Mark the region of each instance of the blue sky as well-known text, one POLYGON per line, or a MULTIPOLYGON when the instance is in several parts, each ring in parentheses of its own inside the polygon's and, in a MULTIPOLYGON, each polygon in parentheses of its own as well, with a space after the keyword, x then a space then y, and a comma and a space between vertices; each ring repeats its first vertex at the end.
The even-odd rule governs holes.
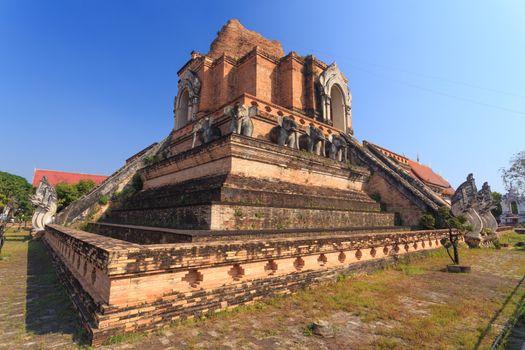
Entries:
POLYGON ((431 166, 455 186, 459 185, 469 172, 473 172, 479 184, 488 180, 494 190, 503 191, 499 169, 507 165, 511 156, 525 148, 525 1, 259 1, 50 1, 0 0, 0 118, 3 142, 0 169, 32 179, 34 168, 105 174, 111 174, 131 155, 167 135, 172 127, 173 98, 177 92, 177 70, 187 61, 192 50, 206 53, 219 28, 230 18, 237 18, 248 28, 259 32, 268 38, 280 40, 286 52, 295 51, 302 55, 312 53, 329 64, 335 60, 348 79, 353 96, 353 119, 356 138, 373 142, 414 159, 419 155, 421 162, 431 166))

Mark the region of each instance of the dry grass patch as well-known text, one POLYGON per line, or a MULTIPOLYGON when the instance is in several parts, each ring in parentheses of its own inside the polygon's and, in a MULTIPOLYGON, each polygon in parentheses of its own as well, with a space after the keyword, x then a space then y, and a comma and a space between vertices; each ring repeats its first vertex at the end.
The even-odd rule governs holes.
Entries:
MULTIPOLYGON (((443 250, 434 251, 430 257, 396 266, 369 274, 342 275, 335 281, 310 287, 295 294, 269 298, 252 304, 212 314, 205 318, 182 321, 147 336, 143 334, 124 335, 112 338, 107 348, 116 349, 121 347, 152 350, 170 347, 177 349, 200 349, 204 348, 223 349, 340 349, 344 348, 359 349, 487 349, 525 294, 525 286, 519 284, 525 273, 525 251, 517 249, 483 249, 469 250, 463 247, 460 252, 462 263, 472 265, 473 272, 469 274, 451 274, 443 271, 450 260, 443 250), (333 326, 335 338, 323 338, 313 335, 309 326, 318 319, 326 320, 333 326), (170 344, 166 346, 166 338, 170 344)), ((6 285, 0 293, 6 302, 4 310, 9 314, 17 314, 15 300, 23 300, 36 320, 45 313, 47 304, 64 304, 63 295, 57 291, 52 270, 39 268, 29 273, 37 282, 35 290, 49 289, 49 295, 42 295, 38 298, 27 298, 23 285, 6 285)), ((4 271, 20 270, 17 274, 25 273, 28 250, 35 268, 49 263, 40 243, 29 244, 27 232, 10 232, 5 246, 8 259, 0 261, 0 269, 10 267, 4 271)), ((26 320, 14 320, 3 324, 4 330, 18 327, 20 338, 10 338, 21 347, 29 340, 48 345, 47 337, 59 338, 55 333, 35 334, 40 325, 25 330, 26 320)), ((514 242, 522 240, 522 235, 503 233, 501 242, 514 242)), ((64 309, 64 316, 59 312, 54 318, 73 322, 64 309)), ((77 348, 76 344, 72 342, 64 348, 77 348)))

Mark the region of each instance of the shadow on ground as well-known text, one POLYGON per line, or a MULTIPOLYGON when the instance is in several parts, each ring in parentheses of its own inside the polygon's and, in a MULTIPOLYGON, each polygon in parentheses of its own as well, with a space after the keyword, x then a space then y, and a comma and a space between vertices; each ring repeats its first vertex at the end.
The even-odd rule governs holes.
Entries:
POLYGON ((26 331, 38 335, 42 335, 54 333, 71 334, 73 341, 79 344, 85 344, 86 338, 84 331, 81 327, 72 304, 55 272, 51 259, 43 243, 39 240, 30 240, 28 244, 27 282, 26 295, 26 331))

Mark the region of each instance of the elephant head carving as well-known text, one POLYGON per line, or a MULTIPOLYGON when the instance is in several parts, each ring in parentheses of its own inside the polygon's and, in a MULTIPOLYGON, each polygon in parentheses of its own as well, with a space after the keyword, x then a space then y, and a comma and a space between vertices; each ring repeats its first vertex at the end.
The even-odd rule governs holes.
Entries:
POLYGON ((253 133, 253 122, 251 117, 257 114, 257 108, 254 106, 248 108, 239 102, 238 102, 232 107, 230 106, 225 108, 225 114, 230 116, 231 120, 230 128, 230 132, 242 135, 251 137, 253 133))
POLYGON ((270 133, 270 139, 274 142, 281 146, 286 146, 292 148, 299 149, 299 141, 297 123, 296 125, 295 121, 288 117, 278 117, 278 121, 279 125, 273 128, 270 133))
POLYGON ((202 145, 213 141, 218 139, 222 136, 221 131, 217 126, 213 125, 212 120, 209 116, 205 118, 200 120, 194 124, 193 129, 193 137, 192 148, 195 147, 196 140, 197 134, 202 145))
POLYGON ((328 138, 328 141, 326 145, 326 151, 329 158, 340 161, 347 161, 347 141, 343 137, 339 135, 335 135, 331 134, 328 138))
POLYGON ((326 139, 321 130, 311 125, 306 129, 306 134, 300 137, 300 148, 312 153, 319 155, 325 156, 325 145, 326 139))

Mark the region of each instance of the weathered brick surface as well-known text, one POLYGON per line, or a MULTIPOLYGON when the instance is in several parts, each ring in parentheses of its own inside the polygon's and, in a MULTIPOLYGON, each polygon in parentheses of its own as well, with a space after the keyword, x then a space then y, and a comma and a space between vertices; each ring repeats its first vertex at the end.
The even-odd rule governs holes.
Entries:
POLYGON ((367 266, 380 265, 403 254, 424 251, 438 247, 440 238, 446 235, 446 231, 417 231, 314 235, 297 233, 251 239, 247 238, 234 241, 217 240, 199 243, 159 244, 145 246, 50 224, 43 238, 56 259, 67 286, 74 293, 74 298, 81 313, 86 327, 90 330, 94 343, 98 344, 111 335, 125 331, 150 330, 182 317, 193 316, 251 302, 268 295, 292 292, 303 286, 329 278, 344 270, 362 268, 364 261, 367 266), (89 270, 84 272, 84 263, 88 264, 89 270))
POLYGON ((421 217, 425 212, 406 197, 394 186, 390 184, 381 175, 377 174, 372 175, 367 184, 367 192, 371 194, 379 194, 383 203, 385 203, 389 212, 398 212, 402 219, 404 225, 417 226, 421 217))
POLYGON ((278 207, 321 209, 326 208, 345 210, 379 212, 380 206, 363 192, 350 190, 337 190, 323 187, 298 185, 283 182, 279 183, 267 181, 247 176, 222 175, 195 179, 172 185, 168 185, 139 192, 117 207, 113 206, 115 210, 129 210, 166 207, 209 204, 215 202, 236 204, 278 207))
POLYGON ((258 46, 263 50, 269 54, 276 57, 280 57, 284 56, 284 52, 280 43, 277 40, 271 41, 265 38, 256 32, 248 30, 236 19, 232 19, 227 22, 227 24, 222 27, 216 39, 212 42, 208 56, 215 59, 225 54, 238 58, 243 56, 253 49, 254 46, 258 46))
POLYGON ((325 63, 311 55, 304 57, 292 52, 285 56, 280 45, 263 38, 253 32, 244 29, 240 30, 227 25, 225 32, 221 32, 212 45, 210 53, 204 55, 193 53, 191 58, 178 73, 182 75, 187 70, 194 72, 201 81, 201 89, 197 117, 203 116, 220 110, 222 106, 231 102, 242 94, 247 93, 268 103, 272 103, 309 117, 318 118, 321 108, 312 85, 327 67, 325 63), (225 40, 226 36, 232 36, 232 43, 225 40))
POLYGON ((125 224, 99 223, 89 223, 88 228, 89 232, 134 243, 143 244, 158 244, 192 242, 212 242, 217 240, 226 241, 231 241, 251 239, 270 239, 288 236, 300 235, 304 237, 309 236, 314 237, 339 235, 342 234, 359 234, 365 232, 368 234, 376 233, 409 231, 410 227, 393 226, 369 227, 351 227, 327 229, 296 229, 274 230, 187 230, 125 224))
POLYGON ((217 229, 244 230, 299 228, 316 228, 321 229, 325 228, 348 227, 383 226, 390 226, 394 225, 394 214, 374 212, 341 210, 326 208, 321 209, 299 208, 287 208, 238 205, 213 204, 212 207, 212 219, 210 229, 217 229))
POLYGON ((369 173, 366 169, 344 162, 340 162, 298 150, 282 147, 262 140, 231 134, 207 145, 202 145, 145 168, 142 172, 145 190, 123 203, 121 207, 112 208, 111 214, 103 221, 114 223, 184 229, 245 230, 303 228, 325 228, 371 226, 390 226, 394 224, 394 213, 379 213, 379 205, 369 198, 362 190, 369 173))

